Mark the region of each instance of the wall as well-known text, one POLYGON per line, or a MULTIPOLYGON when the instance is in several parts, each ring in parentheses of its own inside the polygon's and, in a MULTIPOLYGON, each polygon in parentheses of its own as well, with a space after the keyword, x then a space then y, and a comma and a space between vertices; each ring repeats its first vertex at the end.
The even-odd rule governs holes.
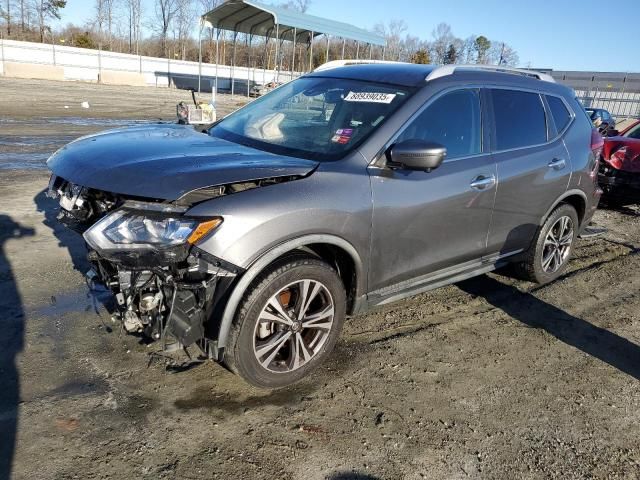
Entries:
MULTIPOLYGON (((125 85, 141 85, 161 87, 198 88, 199 62, 182 61, 55 45, 7 40, 0 40, 0 75, 24 78, 34 78, 94 82, 125 85)), ((256 68, 234 67, 219 64, 217 69, 219 90, 231 90, 231 77, 235 79, 234 92, 246 95, 247 85, 260 84, 275 80, 276 72, 256 68)), ((211 91, 215 84, 216 65, 203 63, 201 67, 201 87, 203 91, 211 91)), ((291 77, 290 72, 281 72, 278 78, 281 82, 288 81, 291 77)))

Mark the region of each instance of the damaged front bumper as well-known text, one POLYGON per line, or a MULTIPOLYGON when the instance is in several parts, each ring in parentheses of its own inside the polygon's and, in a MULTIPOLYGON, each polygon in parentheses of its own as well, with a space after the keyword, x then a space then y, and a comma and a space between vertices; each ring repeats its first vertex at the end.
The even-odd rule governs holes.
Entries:
MULTIPOLYGON (((116 222, 127 214, 137 219, 136 228, 146 225, 154 233, 158 227, 150 224, 161 215, 181 218, 186 208, 160 202, 151 203, 76 186, 54 175, 49 185, 49 196, 58 198, 60 206, 59 220, 85 237, 88 250, 88 259, 93 268, 86 275, 91 284, 102 284, 114 294, 115 316, 127 332, 141 336, 147 341, 158 341, 162 352, 185 350, 193 346, 199 348, 201 354, 214 359, 220 359, 216 340, 219 326, 215 319, 219 318, 227 293, 242 269, 212 255, 189 242, 178 239, 172 244, 130 244, 118 244, 118 248, 110 248, 120 235, 126 237, 131 233, 116 222), (101 235, 104 223, 117 225, 108 231, 103 242, 101 235)), ((162 233, 173 236, 180 234, 181 223, 162 233)))

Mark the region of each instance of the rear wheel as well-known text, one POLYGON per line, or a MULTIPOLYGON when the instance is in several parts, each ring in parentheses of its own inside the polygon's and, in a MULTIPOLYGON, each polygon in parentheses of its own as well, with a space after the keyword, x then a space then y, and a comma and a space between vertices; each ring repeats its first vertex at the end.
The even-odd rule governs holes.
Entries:
POLYGON ((567 268, 568 262, 572 254, 578 228, 578 217, 575 209, 567 204, 562 204, 551 213, 545 222, 538 230, 535 242, 527 253, 524 260, 515 266, 519 274, 527 279, 542 284, 553 281, 563 274, 567 268))
POLYGON ((261 275, 247 292, 235 318, 230 335, 228 347, 225 351, 224 360, 228 367, 254 386, 265 388, 277 388, 287 386, 300 380, 327 357, 335 345, 344 320, 346 309, 346 295, 341 279, 333 268, 322 260, 304 256, 294 256, 275 264, 261 275))

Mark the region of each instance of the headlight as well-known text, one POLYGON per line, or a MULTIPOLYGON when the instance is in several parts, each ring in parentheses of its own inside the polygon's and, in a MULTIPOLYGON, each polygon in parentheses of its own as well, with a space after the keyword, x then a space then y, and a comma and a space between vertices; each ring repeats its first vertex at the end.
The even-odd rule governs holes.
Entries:
POLYGON ((205 221, 183 217, 179 215, 160 214, 156 212, 146 212, 121 209, 105 217, 84 233, 85 240, 96 250, 120 250, 168 248, 180 245, 195 243, 223 222, 221 217, 205 221))

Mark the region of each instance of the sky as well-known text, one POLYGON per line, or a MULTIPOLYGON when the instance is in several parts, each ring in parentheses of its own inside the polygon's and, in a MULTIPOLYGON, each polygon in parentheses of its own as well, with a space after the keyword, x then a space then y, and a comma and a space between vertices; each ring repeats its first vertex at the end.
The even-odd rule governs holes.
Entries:
MULTIPOLYGON (((438 23, 447 22, 456 36, 464 39, 472 35, 484 35, 490 39, 508 42, 517 52, 522 66, 536 68, 552 68, 556 70, 574 70, 640 72, 640 60, 636 23, 640 16, 640 0, 619 0, 609 3, 598 0, 399 0, 388 1, 375 0, 312 0, 308 13, 353 24, 358 27, 370 29, 377 23, 400 18, 408 24, 408 34, 430 40, 432 31, 438 23)), ((94 2, 90 0, 68 0, 61 23, 84 24, 92 15, 94 2)), ((153 12, 153 0, 143 0, 147 16, 153 12)), ((272 3, 268 0, 261 0, 265 3, 272 3)))

